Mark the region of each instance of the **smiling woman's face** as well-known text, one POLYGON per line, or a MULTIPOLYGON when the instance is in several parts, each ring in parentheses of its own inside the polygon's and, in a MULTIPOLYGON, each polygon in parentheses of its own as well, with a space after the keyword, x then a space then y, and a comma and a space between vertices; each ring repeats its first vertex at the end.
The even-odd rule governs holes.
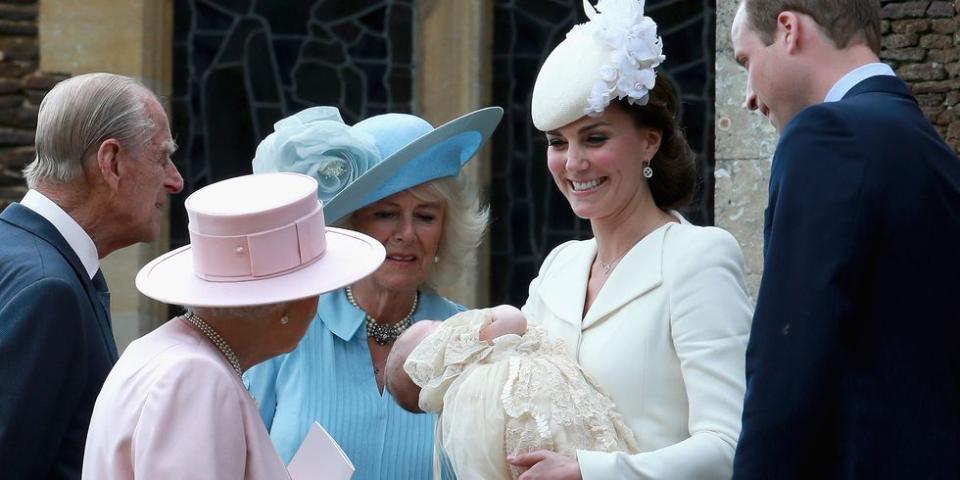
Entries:
POLYGON ((649 187, 642 173, 645 162, 649 161, 659 148, 660 132, 646 128, 638 128, 631 115, 612 103, 599 117, 585 116, 576 121, 558 129, 547 132, 547 157, 548 167, 559 189, 567 199, 574 213, 580 218, 595 219, 610 217, 628 208, 643 195, 650 196, 649 187))
POLYGON ((379 288, 398 291, 410 291, 417 288, 426 280, 438 249, 443 230, 445 207, 443 200, 422 200, 407 190, 383 199, 357 211, 351 216, 351 224, 353 228, 378 240, 384 245, 387 253, 386 259, 380 268, 372 275, 372 279, 379 288))

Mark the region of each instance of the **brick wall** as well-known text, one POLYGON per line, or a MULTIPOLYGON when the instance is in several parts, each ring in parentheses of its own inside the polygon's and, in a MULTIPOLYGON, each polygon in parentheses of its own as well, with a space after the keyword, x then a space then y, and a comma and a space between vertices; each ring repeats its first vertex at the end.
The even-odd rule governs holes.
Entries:
POLYGON ((909 83, 923 111, 954 150, 960 152, 960 27, 960 0, 948 1, 920 1, 882 0, 883 10, 883 42, 881 58, 895 68, 898 75, 909 83))
POLYGON ((36 155, 33 146, 36 122, 39 105, 46 92, 66 76, 38 72, 37 0, 0 0, 0 210, 22 197, 26 190, 21 171, 36 155))

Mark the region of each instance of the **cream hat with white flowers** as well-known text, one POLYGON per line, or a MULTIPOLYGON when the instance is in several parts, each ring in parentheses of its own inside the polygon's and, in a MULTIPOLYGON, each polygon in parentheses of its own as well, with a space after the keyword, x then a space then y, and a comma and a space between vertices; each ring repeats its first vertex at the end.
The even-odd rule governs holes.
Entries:
POLYGON ((589 21, 573 27, 562 42, 550 54, 541 68, 534 87, 531 112, 534 125, 541 131, 553 130, 573 122, 586 115, 600 115, 613 99, 625 99, 632 104, 645 104, 655 83, 655 69, 664 59, 661 40, 657 35, 657 25, 651 18, 644 16, 644 0, 599 0, 595 8, 588 1, 584 0, 584 8, 589 21))

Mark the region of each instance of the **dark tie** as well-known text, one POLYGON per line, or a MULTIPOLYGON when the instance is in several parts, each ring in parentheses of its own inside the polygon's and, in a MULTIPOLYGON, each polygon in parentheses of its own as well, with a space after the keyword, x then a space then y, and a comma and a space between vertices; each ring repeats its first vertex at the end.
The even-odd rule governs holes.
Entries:
POLYGON ((118 355, 117 349, 112 334, 112 328, 110 314, 110 294, 102 270, 98 270, 92 280, 98 298, 103 308, 103 311, 100 316, 103 323, 101 324, 104 340, 110 353, 112 362, 116 362, 118 355))
POLYGON ((107 318, 109 318, 110 306, 110 294, 102 270, 98 270, 92 280, 94 286, 97 292, 99 300, 107 313, 107 318))

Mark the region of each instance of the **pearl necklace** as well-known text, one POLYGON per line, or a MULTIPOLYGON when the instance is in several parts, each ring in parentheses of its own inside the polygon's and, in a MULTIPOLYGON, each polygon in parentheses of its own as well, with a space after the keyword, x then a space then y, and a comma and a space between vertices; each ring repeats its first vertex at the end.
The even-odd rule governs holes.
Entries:
POLYGON ((188 311, 182 318, 193 325, 211 341, 220 351, 228 361, 238 376, 242 376, 242 371, 238 357, 223 338, 209 325, 200 317, 192 312, 188 311))
POLYGON ((353 294, 351 286, 346 287, 346 295, 349 302, 356 308, 365 314, 367 335, 381 345, 385 345, 394 341, 409 327, 412 322, 412 317, 418 304, 419 295, 415 293, 413 304, 409 312, 401 321, 394 324, 381 324, 358 305, 353 294))

